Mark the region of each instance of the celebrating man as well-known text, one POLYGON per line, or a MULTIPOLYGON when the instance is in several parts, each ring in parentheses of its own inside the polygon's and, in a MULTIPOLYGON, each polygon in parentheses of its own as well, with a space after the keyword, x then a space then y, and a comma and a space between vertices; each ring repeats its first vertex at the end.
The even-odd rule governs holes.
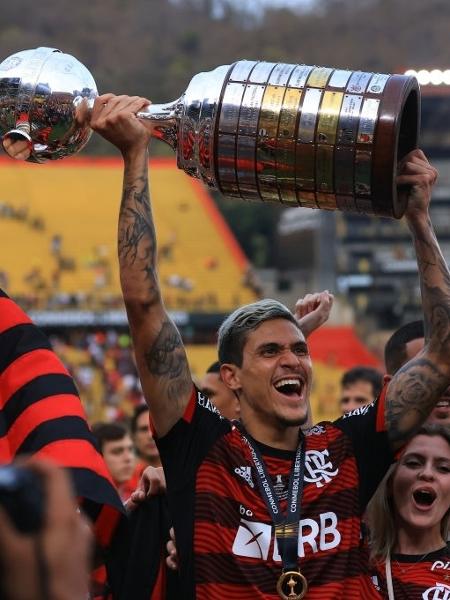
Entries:
POLYGON ((416 431, 450 381, 449 347, 450 343, 450 276, 432 229, 428 213, 431 191, 437 174, 420 150, 410 153, 401 163, 398 184, 410 186, 406 219, 414 240, 421 282, 427 342, 422 352, 396 374, 378 401, 356 416, 351 413, 333 423, 320 423, 303 436, 301 426, 307 418, 308 401, 312 380, 312 365, 305 339, 291 311, 276 301, 267 300, 237 309, 223 324, 218 335, 222 379, 239 397, 241 418, 238 428, 219 416, 205 397, 194 388, 181 336, 165 310, 157 275, 156 237, 149 200, 147 147, 151 132, 134 115, 148 102, 143 98, 107 95, 97 98, 91 126, 121 150, 125 165, 123 194, 119 218, 118 247, 122 286, 144 393, 150 407, 167 482, 170 507, 175 528, 185 598, 296 598, 321 599, 343 597, 347 599, 364 598, 369 579, 360 538, 360 517, 369 498, 392 460, 394 452, 416 431))

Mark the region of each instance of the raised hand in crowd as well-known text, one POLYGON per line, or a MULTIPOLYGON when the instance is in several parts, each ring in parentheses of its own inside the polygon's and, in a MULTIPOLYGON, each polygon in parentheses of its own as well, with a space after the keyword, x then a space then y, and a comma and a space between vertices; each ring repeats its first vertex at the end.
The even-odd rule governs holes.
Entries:
POLYGON ((166 491, 166 483, 163 468, 150 466, 146 467, 141 476, 138 486, 125 503, 127 511, 133 510, 140 504, 150 497, 167 492, 166 491))
POLYGON ((326 290, 318 293, 312 293, 306 294, 303 298, 299 298, 295 305, 294 314, 302 331, 306 339, 310 334, 326 322, 329 318, 333 304, 334 298, 333 294, 326 290))

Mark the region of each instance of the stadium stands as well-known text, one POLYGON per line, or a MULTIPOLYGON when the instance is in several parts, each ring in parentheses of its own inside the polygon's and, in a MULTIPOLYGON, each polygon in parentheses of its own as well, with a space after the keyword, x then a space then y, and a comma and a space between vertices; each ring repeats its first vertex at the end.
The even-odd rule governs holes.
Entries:
MULTIPOLYGON (((117 159, 75 159, 38 166, 14 162, 8 159, 1 159, 2 188, 0 203, 0 234, 5 259, 0 268, 7 272, 9 284, 8 291, 15 296, 33 293, 42 300, 53 293, 71 295, 88 304, 107 305, 120 296, 116 251, 116 233, 122 174, 121 160, 117 159), (14 215, 21 210, 23 219, 17 219, 14 215)), ((160 276, 167 304, 170 309, 203 312, 227 312, 237 305, 256 299, 253 291, 243 282, 248 263, 223 219, 203 186, 176 168, 174 160, 157 159, 151 163, 154 212, 158 233, 160 257, 160 276)))

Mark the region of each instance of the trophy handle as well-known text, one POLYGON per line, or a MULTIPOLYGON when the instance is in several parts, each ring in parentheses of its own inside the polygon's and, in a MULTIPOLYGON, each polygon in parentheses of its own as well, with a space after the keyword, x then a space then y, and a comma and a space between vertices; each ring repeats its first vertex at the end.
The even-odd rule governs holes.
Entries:
POLYGON ((176 150, 178 143, 179 120, 183 110, 183 96, 173 102, 164 104, 151 104, 143 110, 138 112, 136 116, 140 119, 148 121, 152 124, 152 136, 165 142, 174 150, 176 150))

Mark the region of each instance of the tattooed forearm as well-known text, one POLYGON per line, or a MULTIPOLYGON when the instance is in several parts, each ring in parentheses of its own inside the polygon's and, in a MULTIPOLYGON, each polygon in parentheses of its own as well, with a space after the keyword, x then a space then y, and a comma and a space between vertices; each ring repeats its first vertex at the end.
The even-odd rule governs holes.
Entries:
POLYGON ((159 334, 157 338, 152 346, 145 355, 146 367, 151 374, 160 378, 160 383, 165 380, 164 384, 166 388, 168 399, 177 403, 187 393, 189 393, 192 383, 185 352, 182 340, 180 334, 174 324, 167 319, 163 324, 159 334))
POLYGON ((136 173, 131 173, 126 170, 119 219, 118 244, 118 250, 122 282, 126 281, 124 288, 124 295, 127 293, 132 294, 139 286, 139 291, 147 293, 149 302, 153 301, 158 295, 158 286, 156 268, 156 254, 157 250, 156 237, 150 205, 148 180, 147 175, 147 162, 143 161, 136 173))
POLYGON ((419 270, 423 309, 424 313, 425 335, 426 339, 441 337, 443 333, 447 330, 446 338, 450 330, 450 274, 444 258, 441 253, 437 239, 435 235, 431 221, 428 216, 425 228, 413 229, 413 234, 419 270))
POLYGON ((130 186, 124 184, 119 219, 119 258, 124 259, 129 259, 131 263, 135 262, 138 256, 138 252, 141 244, 147 242, 151 242, 152 246, 156 247, 155 234, 149 201, 149 193, 148 182, 145 180, 139 180, 130 186))

